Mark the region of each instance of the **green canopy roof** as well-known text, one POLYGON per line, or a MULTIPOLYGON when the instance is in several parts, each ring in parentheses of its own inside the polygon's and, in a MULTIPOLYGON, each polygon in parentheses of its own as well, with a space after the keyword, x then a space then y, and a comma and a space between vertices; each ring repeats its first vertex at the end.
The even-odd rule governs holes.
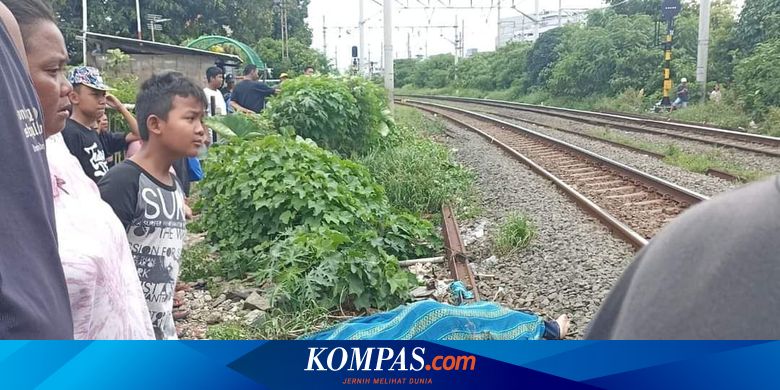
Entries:
POLYGON ((266 65, 257 53, 249 46, 232 38, 221 36, 209 35, 211 36, 203 36, 196 39, 188 44, 187 47, 205 50, 208 50, 215 46, 227 43, 236 47, 239 51, 239 55, 245 64, 253 64, 261 69, 265 69, 266 65))

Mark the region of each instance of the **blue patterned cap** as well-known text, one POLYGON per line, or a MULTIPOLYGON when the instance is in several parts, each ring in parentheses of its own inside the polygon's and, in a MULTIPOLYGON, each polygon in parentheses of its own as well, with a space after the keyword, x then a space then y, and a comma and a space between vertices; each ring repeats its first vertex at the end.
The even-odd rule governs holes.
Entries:
POLYGON ((73 69, 69 77, 69 82, 73 85, 85 85, 96 90, 107 91, 114 90, 114 89, 105 84, 98 70, 94 67, 80 66, 73 69))

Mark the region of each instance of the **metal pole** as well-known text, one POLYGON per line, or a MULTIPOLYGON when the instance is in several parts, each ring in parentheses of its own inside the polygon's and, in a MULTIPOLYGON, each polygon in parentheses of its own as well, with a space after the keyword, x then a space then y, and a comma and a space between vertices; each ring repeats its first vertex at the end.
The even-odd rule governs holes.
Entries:
POLYGON ((535 0, 534 23, 534 40, 538 39, 539 35, 539 30, 540 26, 539 25, 540 21, 539 14, 539 0, 535 0))
POLYGON ((142 38, 142 29, 141 20, 140 7, 139 0, 135 0, 136 7, 137 31, 137 35, 139 40, 143 39, 142 38))
POLYGON ((364 4, 364 0, 359 0, 359 42, 358 65, 358 72, 361 76, 365 75, 365 29, 364 4))
POLYGON ((558 27, 561 27, 562 25, 562 0, 559 0, 558 5, 558 27))
POLYGON ((83 34, 82 36, 83 40, 82 44, 83 64, 85 67, 87 64, 87 31, 88 27, 87 18, 87 0, 82 0, 82 28, 83 34))
POLYGON ((393 0, 384 0, 384 67, 385 75, 384 73, 385 88, 387 89, 389 100, 388 104, 391 109, 393 108, 394 90, 394 70, 393 47, 393 26, 392 19, 393 5, 393 0))
POLYGON ((710 14, 711 0, 701 0, 700 6, 699 35, 697 62, 697 69, 696 76, 697 82, 701 84, 702 93, 701 98, 702 102, 706 102, 707 90, 707 75, 710 27, 710 14))
POLYGON ((325 15, 323 15, 323 51, 327 56, 327 34, 326 19, 325 15))
POLYGON ((497 7, 497 29, 496 46, 496 50, 500 47, 501 41, 501 32, 502 34, 501 27, 501 0, 498 0, 497 7))

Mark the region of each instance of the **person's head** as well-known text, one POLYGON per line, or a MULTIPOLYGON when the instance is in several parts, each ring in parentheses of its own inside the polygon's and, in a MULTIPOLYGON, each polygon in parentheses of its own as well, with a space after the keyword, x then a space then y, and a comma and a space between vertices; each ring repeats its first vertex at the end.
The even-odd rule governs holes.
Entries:
POLYGON ((209 89, 215 90, 221 87, 223 83, 224 71, 218 67, 214 66, 207 69, 206 74, 207 81, 209 89))
POLYGON ((73 86, 73 90, 69 95, 70 101, 73 107, 73 114, 90 121, 96 121, 105 113, 106 105, 106 94, 111 88, 105 84, 99 72, 96 68, 84 66, 80 66, 73 69, 69 77, 69 81, 73 86))
POLYGON ((97 121, 97 129, 99 133, 104 133, 108 131, 109 127, 109 125, 108 116, 104 113, 97 121))
POLYGON ((680 83, 684 85, 687 85, 688 80, 686 79, 688 78, 681 78, 680 83))
POLYGON ((181 73, 173 71, 156 74, 144 82, 137 97, 136 110, 140 136, 144 140, 144 144, 155 148, 168 156, 172 161, 186 156, 193 157, 197 155, 200 147, 204 143, 205 131, 202 120, 207 103, 205 94, 196 84, 181 73))
POLYGON ((282 82, 282 83, 288 80, 289 80, 289 75, 286 73, 281 73, 280 76, 280 82, 282 82))
POLYGON ((309 76, 310 76, 314 75, 315 71, 313 67, 311 66, 307 66, 304 71, 304 75, 309 76))
POLYGON ((244 67, 244 71, 243 74, 246 79, 255 80, 259 80, 259 72, 257 66, 253 64, 249 64, 244 67))
POLYGON ((719 83, 715 83, 714 89, 715 91, 719 91, 720 89, 721 88, 719 83))
POLYGON ((227 74, 224 79, 227 90, 232 91, 235 85, 235 76, 232 74, 227 74))
POLYGON ((70 84, 65 76, 65 67, 69 59, 63 36, 58 27, 51 7, 43 0, 3 0, 17 21, 21 30, 30 74, 40 102, 43 116, 44 130, 47 137, 62 130, 69 115, 70 102, 68 96, 72 89, 70 84))

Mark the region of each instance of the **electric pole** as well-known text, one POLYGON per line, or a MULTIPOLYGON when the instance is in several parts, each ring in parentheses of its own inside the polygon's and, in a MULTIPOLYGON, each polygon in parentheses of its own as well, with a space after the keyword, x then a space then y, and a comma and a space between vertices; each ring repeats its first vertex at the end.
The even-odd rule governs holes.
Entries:
POLYGON ((359 42, 358 65, 358 72, 361 76, 365 76, 365 36, 365 28, 364 5, 364 0, 359 0, 359 42))
POLYGON ((706 103, 707 91, 707 85, 708 57, 710 33, 710 14, 711 0, 701 0, 700 5, 699 34, 696 80, 701 85, 702 91, 701 101, 706 103))
POLYGON ((385 88, 387 89, 389 101, 388 104, 391 109, 393 108, 394 92, 394 72, 393 49, 393 36, 392 25, 393 0, 383 0, 384 10, 384 55, 384 76, 385 88))

